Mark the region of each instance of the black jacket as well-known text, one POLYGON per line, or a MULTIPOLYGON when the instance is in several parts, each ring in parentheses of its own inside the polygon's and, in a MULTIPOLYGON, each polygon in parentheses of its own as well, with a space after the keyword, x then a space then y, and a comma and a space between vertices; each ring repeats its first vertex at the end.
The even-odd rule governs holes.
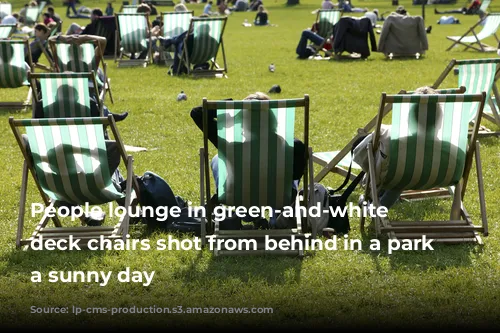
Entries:
POLYGON ((336 54, 340 54, 345 51, 351 53, 355 52, 361 54, 362 59, 370 56, 370 50, 368 44, 368 38, 369 36, 371 47, 371 51, 376 53, 377 49, 376 41, 371 21, 368 17, 362 17, 358 18, 354 17, 343 17, 335 24, 333 32, 334 37, 333 44, 333 49, 336 54))

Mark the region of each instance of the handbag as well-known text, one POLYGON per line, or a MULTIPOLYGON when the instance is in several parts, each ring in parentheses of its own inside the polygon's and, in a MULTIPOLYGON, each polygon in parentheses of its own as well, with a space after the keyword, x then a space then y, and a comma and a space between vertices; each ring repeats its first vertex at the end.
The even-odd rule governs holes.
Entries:
POLYGON ((347 234, 350 230, 349 214, 346 207, 348 198, 363 177, 366 172, 361 171, 358 175, 345 190, 341 195, 337 193, 345 187, 349 181, 351 174, 353 152, 355 145, 352 146, 351 153, 351 162, 346 176, 343 183, 336 189, 328 188, 328 194, 330 214, 327 226, 329 227, 323 230, 327 237, 333 232, 333 234, 347 234), (334 214, 334 212, 343 212, 341 213, 334 214))

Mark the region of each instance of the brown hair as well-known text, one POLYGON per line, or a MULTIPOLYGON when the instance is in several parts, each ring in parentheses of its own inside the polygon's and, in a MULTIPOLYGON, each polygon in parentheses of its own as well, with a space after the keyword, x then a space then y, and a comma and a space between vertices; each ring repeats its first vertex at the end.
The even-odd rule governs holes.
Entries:
POLYGON ((45 33, 47 33, 49 30, 47 26, 43 23, 37 23, 34 28, 34 29, 42 31, 45 33))

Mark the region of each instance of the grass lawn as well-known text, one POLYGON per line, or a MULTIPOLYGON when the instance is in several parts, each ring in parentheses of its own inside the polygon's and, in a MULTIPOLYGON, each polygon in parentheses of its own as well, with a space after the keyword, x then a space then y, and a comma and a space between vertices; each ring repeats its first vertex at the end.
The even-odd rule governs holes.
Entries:
MULTIPOLYGON (((5 327, 86 328, 118 328, 259 327, 306 328, 314 327, 375 328, 490 328, 500 319, 500 257, 498 180, 500 165, 500 143, 497 138, 485 138, 480 140, 490 236, 483 237, 484 245, 434 245, 434 251, 399 251, 389 254, 385 245, 377 252, 367 248, 374 234, 361 235, 358 219, 351 219, 350 239, 361 239, 362 250, 308 251, 304 259, 261 256, 215 258, 209 250, 195 251, 23 251, 15 248, 22 166, 22 156, 8 124, 8 117, 27 118, 32 114, 15 110, 1 110, 0 115, 0 168, 3 172, 0 189, 0 324, 5 327), (112 271, 114 275, 105 286, 92 282, 48 282, 49 271, 112 271), (151 284, 119 282, 115 275, 128 267, 133 271, 156 271, 151 284), (184 313, 111 314, 111 308, 134 308, 183 308, 184 313), (222 308, 272 308, 272 313, 222 314, 217 312, 222 308), (68 308, 69 314, 33 313, 32 309, 41 308, 68 308), (213 309, 213 313, 201 314, 186 313, 192 307, 213 309), (91 313, 71 313, 73 307, 98 309, 91 313), (41 272, 42 282, 31 282, 32 271, 41 272)), ((287 7, 284 0, 266 0, 265 4, 274 27, 243 27, 243 20, 253 21, 255 12, 237 12, 229 15, 224 36, 228 73, 228 79, 198 79, 168 76, 166 66, 151 65, 146 68, 117 68, 112 58, 107 59, 108 74, 111 79, 114 104, 107 100, 108 107, 115 113, 129 110, 130 116, 118 126, 125 144, 146 147, 148 152, 133 153, 135 173, 140 175, 149 170, 161 175, 179 195, 199 205, 199 149, 203 142, 201 133, 188 115, 192 108, 201 104, 202 99, 242 98, 255 91, 267 92, 275 83, 283 90, 276 98, 310 97, 310 143, 314 151, 328 151, 342 148, 376 113, 382 92, 393 93, 433 84, 451 59, 492 58, 497 54, 465 51, 460 46, 446 52, 450 43, 445 36, 463 34, 479 17, 455 14, 461 21, 456 25, 438 25, 434 7, 454 9, 464 4, 426 6, 425 25, 432 25, 428 52, 420 59, 386 59, 381 53, 374 53, 365 61, 303 61, 296 59, 295 49, 302 30, 311 26, 316 16, 310 13, 321 5, 321 0, 302 0, 300 5, 287 7), (177 102, 176 98, 181 89, 188 95, 187 101, 177 102), (272 62, 276 67, 274 74, 267 70, 272 62)), ((425 202, 397 204, 390 216, 411 219, 446 217, 449 201, 430 200, 425 202)), ((152 243, 169 237, 168 233, 139 224, 131 226, 131 238, 148 239, 152 243)), ((474 167, 465 200, 466 207, 478 225, 480 216, 474 167)), ((379 8, 380 13, 396 10, 389 0, 357 1, 357 7, 379 8)), ((0 89, 0 100, 21 100, 26 97, 27 89, 0 89)), ((65 9, 58 0, 54 8, 64 19, 63 32, 73 21, 85 25, 89 20, 65 18, 65 9)), ((344 179, 331 173, 321 183, 336 188, 344 179)), ((422 15, 422 8, 404 0, 399 2, 413 15, 422 15)), ((28 204, 39 202, 40 198, 30 178, 28 204)), ((31 233, 38 219, 28 218, 24 233, 31 233)), ((452 75, 440 86, 457 87, 457 78, 452 75)), ((106 1, 87 1, 85 6, 105 8, 106 1)), ((204 4, 189 4, 198 16, 204 4)), ((362 192, 359 187, 350 198, 355 203, 362 192)), ((24 2, 12 1, 15 10, 19 10, 24 2)), ((497 41, 492 37, 485 42, 496 47, 497 41)), ((120 8, 119 2, 114 2, 115 12, 120 8)), ((489 10, 500 9, 494 2, 489 10)), ((485 122, 492 130, 500 129, 485 122)), ((163 12, 171 7, 158 7, 163 12)))

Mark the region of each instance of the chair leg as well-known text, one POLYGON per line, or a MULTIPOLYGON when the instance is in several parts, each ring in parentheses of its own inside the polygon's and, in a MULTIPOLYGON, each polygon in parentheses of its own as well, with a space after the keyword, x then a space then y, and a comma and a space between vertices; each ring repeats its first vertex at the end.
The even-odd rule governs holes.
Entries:
POLYGON ((23 164, 22 179, 21 185, 20 202, 18 220, 18 225, 16 241, 16 247, 19 248, 22 246, 21 241, 23 237, 24 223, 25 212, 26 198, 27 185, 28 177, 28 166, 25 160, 23 164))
POLYGON ((480 154, 480 145, 478 140, 476 140, 475 161, 476 159, 476 170, 478 182, 478 192, 480 204, 481 217, 482 221, 483 231, 484 236, 488 236, 489 231, 488 230, 488 226, 486 212, 486 207, 484 193, 484 187, 482 169, 480 154))
POLYGON ((453 197, 453 201, 450 216, 450 220, 459 220, 461 215, 460 214, 460 210, 462 206, 462 200, 461 196, 462 190, 462 181, 460 181, 455 187, 455 189, 453 197))
MULTIPOLYGON (((199 152, 200 158, 200 207, 203 207, 205 202, 204 193, 205 190, 204 185, 204 149, 200 148, 199 152)), ((207 217, 207 213, 205 210, 205 217, 201 216, 201 224, 200 228, 201 228, 200 234, 201 240, 201 245, 202 247, 206 246, 206 229, 207 217)))

